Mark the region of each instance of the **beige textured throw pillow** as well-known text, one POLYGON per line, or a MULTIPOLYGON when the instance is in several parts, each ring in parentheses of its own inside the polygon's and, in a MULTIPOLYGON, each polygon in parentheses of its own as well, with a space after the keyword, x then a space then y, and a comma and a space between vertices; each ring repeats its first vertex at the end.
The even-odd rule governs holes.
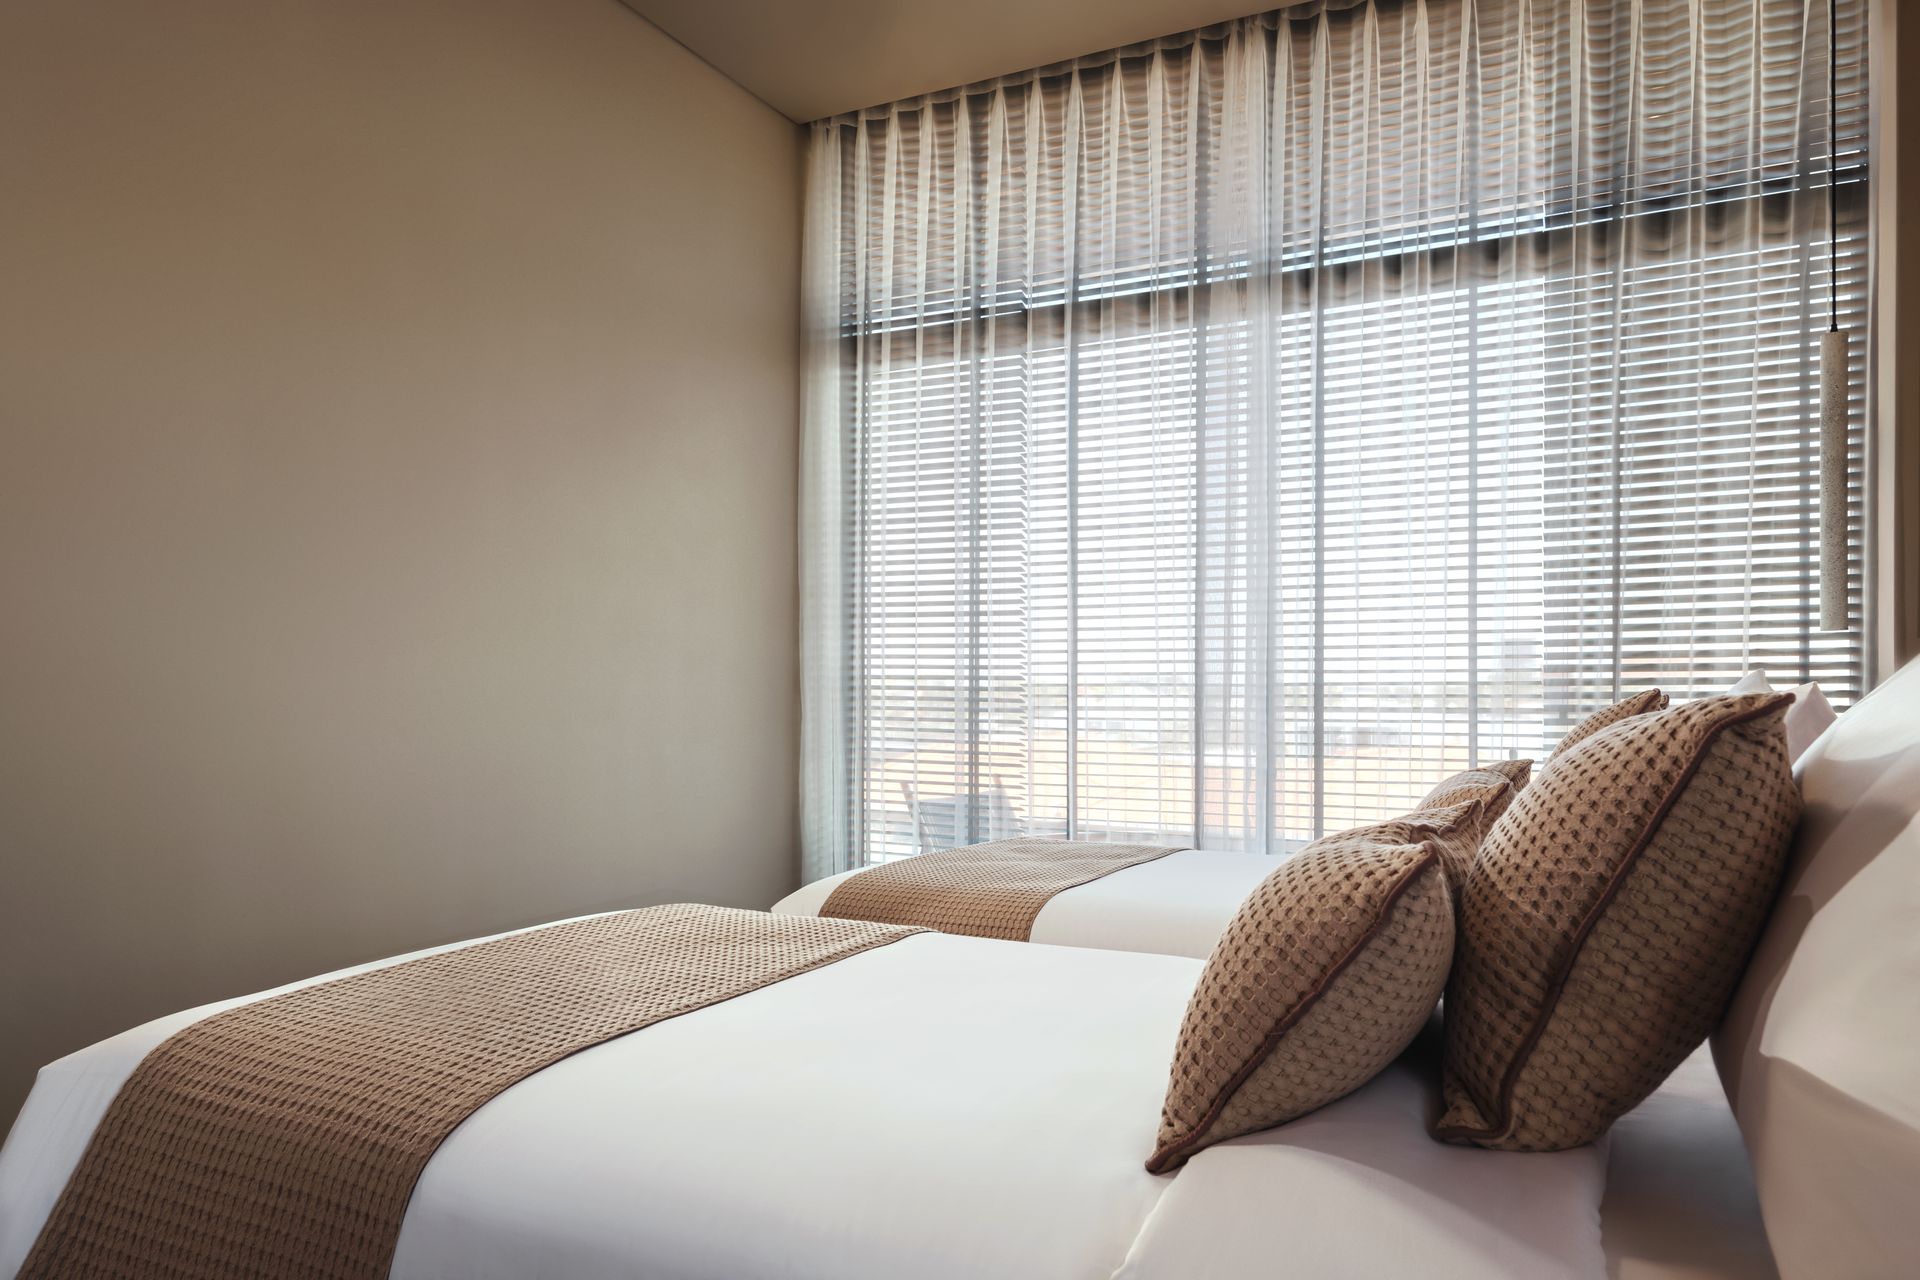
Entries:
POLYGON ((1527 786, 1531 778, 1534 761, 1530 759, 1511 759, 1481 766, 1482 769, 1496 773, 1508 780, 1516 794, 1527 786))
POLYGON ((1481 806, 1475 804, 1326 837, 1284 862, 1249 896, 1221 937, 1199 979, 1180 1031, 1155 1150, 1146 1165, 1149 1172, 1170 1172, 1207 1145, 1285 1122, 1343 1096, 1373 1077, 1402 1051, 1428 1019, 1445 982, 1454 942, 1454 907, 1436 829, 1471 829, 1482 824, 1481 806))
POLYGON ((1486 803, 1488 823, 1497 820, 1517 793, 1527 785, 1531 775, 1532 760, 1509 760, 1481 766, 1454 774, 1439 784, 1418 804, 1419 811, 1449 807, 1478 800, 1486 803))
POLYGON ((1589 737, 1625 719, 1655 711, 1666 709, 1670 703, 1668 697, 1658 689, 1648 689, 1589 715, 1575 725, 1558 743, 1550 758, 1558 756, 1589 737))
POLYGON ((1652 1091, 1707 1035, 1737 981, 1779 883, 1801 801, 1788 767, 1782 718, 1790 699, 1779 694, 1713 698, 1617 721, 1555 757, 1490 832, 1463 890, 1458 951, 1446 999, 1445 1111, 1434 1132, 1442 1140, 1513 1150, 1557 1150, 1590 1142, 1652 1091))
POLYGON ((1463 771, 1438 784, 1422 801, 1418 811, 1407 820, 1415 820, 1438 811, 1476 803, 1481 807, 1476 824, 1464 814, 1435 831, 1457 905, 1465 880, 1485 836, 1530 778, 1531 760, 1512 760, 1463 771))

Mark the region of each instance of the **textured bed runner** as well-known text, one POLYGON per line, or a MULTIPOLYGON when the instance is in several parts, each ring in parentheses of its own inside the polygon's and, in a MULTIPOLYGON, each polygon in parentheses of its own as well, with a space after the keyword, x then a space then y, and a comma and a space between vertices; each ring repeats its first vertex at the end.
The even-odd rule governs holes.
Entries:
POLYGON ((1033 838, 1015 838, 900 859, 853 875, 837 885, 819 912, 824 917, 924 926, 942 932, 1027 942, 1038 913, 1057 893, 1178 851, 1181 847, 1070 842, 1033 838))
POLYGON ((183 1029, 148 1054, 112 1102, 19 1275, 26 1277, 379 1277, 387 1274, 413 1186, 436 1149, 466 1117, 517 1080, 596 1044, 908 936, 915 929, 673 904, 542 928, 326 982, 224 1011, 183 1029))

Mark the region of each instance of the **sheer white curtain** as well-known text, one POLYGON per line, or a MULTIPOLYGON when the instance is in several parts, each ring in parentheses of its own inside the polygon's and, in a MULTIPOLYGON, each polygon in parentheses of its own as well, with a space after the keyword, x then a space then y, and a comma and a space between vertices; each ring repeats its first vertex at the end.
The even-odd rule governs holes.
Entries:
MULTIPOLYGON (((1826 11, 1797 0, 1377 0, 1309 5, 814 125, 806 260, 808 369, 803 545, 805 846, 809 873, 1016 832, 1276 850, 1403 808, 1447 771, 1484 758, 1541 754, 1564 726, 1622 691, 1657 683, 1679 697, 1712 692, 1757 665, 1779 681, 1818 678, 1844 703, 1861 683, 1857 564, 1852 631, 1817 632, 1816 335, 1827 319, 1826 11)), ((1842 0, 1840 322, 1862 326, 1865 294, 1864 0, 1842 0)))

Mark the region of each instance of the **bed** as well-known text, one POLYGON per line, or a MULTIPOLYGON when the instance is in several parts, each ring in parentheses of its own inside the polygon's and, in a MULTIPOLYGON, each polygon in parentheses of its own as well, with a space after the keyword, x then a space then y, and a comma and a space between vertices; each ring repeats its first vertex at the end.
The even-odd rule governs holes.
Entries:
MULTIPOLYGON (((1180 1274, 1173 1259, 1189 1257, 1197 1275, 1259 1274, 1264 1260, 1301 1248, 1293 1220, 1269 1207, 1281 1196, 1293 1207, 1316 1203, 1337 1218, 1348 1201, 1380 1196, 1380 1181, 1393 1180, 1393 1212, 1426 1251, 1461 1249, 1463 1274, 1487 1260, 1480 1248, 1512 1260, 1531 1249, 1553 1260, 1517 1265, 1513 1274, 1602 1274, 1622 1280, 1769 1280, 1775 1276, 1746 1151, 1708 1050, 1704 1046, 1591 1154, 1588 1213, 1598 1222, 1597 1237, 1549 1234, 1528 1244, 1510 1236, 1503 1250, 1469 1240, 1476 1233, 1512 1232, 1513 1225, 1479 1194, 1506 1195, 1504 1182, 1481 1183, 1477 1166, 1462 1170, 1471 1180, 1450 1184, 1447 1156, 1459 1149, 1406 1140, 1422 1132, 1437 1048, 1429 1035, 1389 1072, 1357 1095, 1300 1121, 1205 1152, 1166 1192, 1163 1211, 1144 1230, 1124 1275, 1180 1274), (1320 1168, 1303 1180, 1296 1168, 1310 1150, 1320 1168), (1443 1161, 1430 1175, 1411 1172, 1423 1158, 1443 1161)), ((1267 856, 1221 851, 1183 850, 1061 892, 1042 909, 1032 928, 1035 943, 1204 958, 1245 896, 1275 865, 1267 856)), ((778 913, 815 914, 852 871, 807 884, 772 907, 778 913)), ((1301 1275, 1353 1274, 1352 1244, 1329 1233, 1325 1247, 1348 1249, 1348 1259, 1319 1255, 1301 1275)))
MULTIPOLYGON (((1302 1124, 1208 1150, 1171 1178, 1146 1174, 1171 1046, 1199 965, 1192 958, 980 940, 926 932, 582 1052, 506 1090, 452 1134, 415 1188, 393 1263, 395 1277, 655 1276, 926 1277, 986 1276, 1180 1278, 1195 1276, 1191 1240, 1248 1252, 1215 1274, 1270 1274, 1276 1250, 1321 1260, 1302 1274, 1368 1276, 1411 1269, 1428 1276, 1590 1277, 1605 1274, 1597 1216, 1606 1158, 1600 1147, 1522 1158, 1431 1143, 1422 1130, 1428 1076, 1411 1060, 1302 1124)), ((142 1056, 169 1034, 238 1000, 162 1018, 44 1068, 0 1156, 0 1275, 18 1267, 110 1099, 142 1056)))
MULTIPOLYGON (((1106 875, 1055 894, 1033 920, 1031 942, 1206 958, 1226 925, 1245 898, 1273 869, 1272 859, 1254 854, 1186 849, 1106 875)), ((850 871, 811 882, 771 906, 773 913, 816 915, 840 885, 860 872, 850 871)))
MULTIPOLYGON (((1920 666, 1909 667, 1854 709, 1809 752, 1802 787, 1810 805, 1784 895, 1717 1043, 1719 1074, 1703 1049, 1599 1143, 1544 1155, 1436 1144, 1426 1132, 1436 1106, 1433 1029, 1368 1084, 1297 1121, 1208 1147, 1170 1176, 1145 1172, 1177 1030, 1217 922, 1268 864, 1250 855, 1190 853, 1161 858, 1067 893, 1043 912, 1028 944, 921 931, 583 1050, 521 1080, 479 1107, 435 1150, 406 1202, 390 1273, 397 1276, 1018 1277, 1171 1280, 1200 1276, 1736 1277, 1856 1275, 1907 1275, 1920 1247, 1906 1189, 1920 1188, 1914 987, 1920 943, 1896 926, 1920 866, 1920 666), (1826 998, 1842 965, 1856 973, 1848 1000, 1826 998)), ((162 1018, 46 1066, 0 1152, 0 1276, 20 1267, 129 1073, 175 1032, 278 993, 263 993, 162 1018)), ((810 888, 764 920, 804 916, 810 888)))

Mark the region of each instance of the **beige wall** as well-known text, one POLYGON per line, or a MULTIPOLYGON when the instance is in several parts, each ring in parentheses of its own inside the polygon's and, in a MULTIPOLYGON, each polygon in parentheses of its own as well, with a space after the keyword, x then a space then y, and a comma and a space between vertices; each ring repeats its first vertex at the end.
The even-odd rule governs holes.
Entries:
POLYGON ((612 0, 25 0, 0 9, 0 1126, 24 1096, 34 1065, 153 1015, 383 954, 578 912, 680 898, 762 906, 795 883, 795 519, 799 153, 798 130, 612 0))

